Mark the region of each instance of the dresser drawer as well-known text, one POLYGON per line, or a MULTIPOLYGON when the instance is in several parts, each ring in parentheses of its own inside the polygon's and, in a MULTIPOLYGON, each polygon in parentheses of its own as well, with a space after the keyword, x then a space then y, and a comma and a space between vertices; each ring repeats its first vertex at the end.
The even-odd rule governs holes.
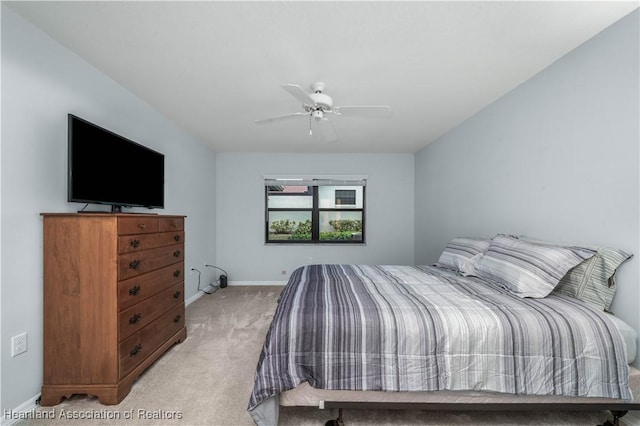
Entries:
POLYGON ((149 234, 136 234, 120 236, 118 239, 118 253, 128 253, 184 242, 184 231, 175 231, 173 232, 168 232, 149 234))
POLYGON ((169 232, 181 230, 184 230, 184 217, 164 217, 159 219, 159 232, 169 232))
POLYGON ((184 262, 179 262, 151 272, 122 281, 118 282, 118 313, 178 283, 182 283, 184 278, 184 262))
POLYGON ((184 299, 183 288, 183 283, 180 284, 159 293, 130 308, 119 313, 119 340, 122 340, 149 324, 158 317, 174 307, 183 303, 184 299))
POLYGON ((119 354, 120 378, 123 377, 151 354, 168 339, 182 329, 185 323, 184 312, 184 305, 180 305, 162 316, 138 332, 123 341, 119 345, 119 354))
POLYGON ((118 234, 121 235, 133 234, 150 233, 158 232, 159 217, 139 216, 141 217, 118 217, 118 234))
POLYGON ((182 243, 169 246, 161 247, 144 251, 124 254, 120 255, 118 262, 119 263, 118 274, 119 280, 123 280, 128 278, 146 273, 180 261, 184 259, 184 248, 182 243))

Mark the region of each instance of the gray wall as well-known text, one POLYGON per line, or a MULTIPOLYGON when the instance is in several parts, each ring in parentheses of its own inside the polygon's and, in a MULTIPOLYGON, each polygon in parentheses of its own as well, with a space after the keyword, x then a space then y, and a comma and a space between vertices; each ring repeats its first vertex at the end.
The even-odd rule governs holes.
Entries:
MULTIPOLYGON (((143 102, 15 14, 2 4, 2 66, 1 239, 1 412, 35 400, 42 384, 42 227, 41 212, 75 212, 84 205, 66 202, 67 138, 67 113, 74 113, 165 154, 166 169, 165 208, 157 213, 186 214, 186 266, 198 265, 215 257, 215 154, 202 144, 182 131, 143 102), (28 353, 10 358, 10 337, 26 331, 28 335, 28 353)), ((188 275, 185 294, 188 299, 196 294, 196 282, 188 275)))
POLYGON ((636 255, 619 269, 617 293, 612 310, 636 329, 640 331, 640 262, 639 225, 640 221, 639 122, 639 14, 637 10, 559 60, 537 75, 416 154, 416 241, 415 258, 417 263, 434 262, 450 238, 463 235, 492 236, 498 233, 522 234, 552 241, 568 243, 589 243, 621 248, 636 255))
POLYGON ((216 157, 217 185, 217 204, 216 242, 218 265, 226 270, 232 283, 253 284, 276 282, 286 282, 292 270, 301 265, 309 263, 382 263, 411 264, 413 260, 414 237, 413 228, 414 219, 413 154, 388 155, 368 154, 248 154, 218 153, 216 157), (265 209, 263 175, 367 175, 366 204, 366 245, 339 246, 335 245, 265 245, 264 213, 265 209))

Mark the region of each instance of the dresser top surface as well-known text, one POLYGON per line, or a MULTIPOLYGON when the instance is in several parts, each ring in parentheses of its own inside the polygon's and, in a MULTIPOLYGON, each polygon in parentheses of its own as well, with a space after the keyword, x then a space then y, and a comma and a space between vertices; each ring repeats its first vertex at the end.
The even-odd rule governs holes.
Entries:
POLYGON ((185 215, 166 214, 148 213, 116 213, 104 212, 71 213, 72 212, 64 213, 48 213, 44 212, 46 213, 41 213, 42 216, 47 216, 62 217, 66 216, 71 217, 109 217, 113 218, 128 217, 139 218, 143 217, 160 218, 174 217, 179 218, 185 218, 185 215))

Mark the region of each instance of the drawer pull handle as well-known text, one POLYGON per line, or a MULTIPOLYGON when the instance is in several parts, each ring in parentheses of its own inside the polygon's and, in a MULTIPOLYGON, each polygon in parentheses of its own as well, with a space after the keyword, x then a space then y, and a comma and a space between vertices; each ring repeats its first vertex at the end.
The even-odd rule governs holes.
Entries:
POLYGON ((171 229, 172 228, 176 228, 177 227, 177 223, 174 221, 173 220, 170 224, 171 229))
POLYGON ((173 252, 173 256, 177 258, 178 257, 180 256, 181 252, 180 250, 176 250, 173 252))
POLYGON ((146 228, 146 224, 142 223, 141 223, 137 225, 140 229, 144 229, 146 228))
POLYGON ((135 260, 129 263, 129 269, 131 269, 136 270, 140 268, 141 264, 142 263, 138 260, 135 260))
POLYGON ((130 325, 131 324, 135 324, 139 322, 142 317, 143 316, 139 313, 135 313, 129 320, 130 325))
POLYGON ((180 241, 180 235, 175 235, 174 238, 175 241, 178 242, 180 241))
POLYGON ((181 293, 180 291, 176 291, 175 293, 174 291, 173 297, 174 299, 178 299, 179 298, 181 293))
POLYGON ((174 323, 178 323, 180 321, 181 317, 181 315, 176 315, 173 320, 174 323))
POLYGON ((142 344, 136 344, 132 350, 130 352, 130 356, 134 356, 138 354, 142 349, 142 344))
POLYGON ((178 277, 180 276, 181 272, 180 270, 175 270, 173 274, 173 276, 177 278, 178 277))
POLYGON ((142 288, 138 285, 137 285, 133 287, 129 290, 129 295, 134 296, 138 295, 140 293, 141 289, 142 288))
POLYGON ((136 239, 134 239, 130 241, 130 246, 136 248, 140 246, 140 240, 136 239))

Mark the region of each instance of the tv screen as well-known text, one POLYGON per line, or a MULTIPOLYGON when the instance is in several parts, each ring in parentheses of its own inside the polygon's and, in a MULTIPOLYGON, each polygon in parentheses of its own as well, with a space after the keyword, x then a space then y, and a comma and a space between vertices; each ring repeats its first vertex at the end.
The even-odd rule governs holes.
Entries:
POLYGON ((68 202, 106 204, 112 206, 112 211, 120 211, 121 207, 137 207, 164 208, 164 155, 73 115, 68 114, 68 202))

